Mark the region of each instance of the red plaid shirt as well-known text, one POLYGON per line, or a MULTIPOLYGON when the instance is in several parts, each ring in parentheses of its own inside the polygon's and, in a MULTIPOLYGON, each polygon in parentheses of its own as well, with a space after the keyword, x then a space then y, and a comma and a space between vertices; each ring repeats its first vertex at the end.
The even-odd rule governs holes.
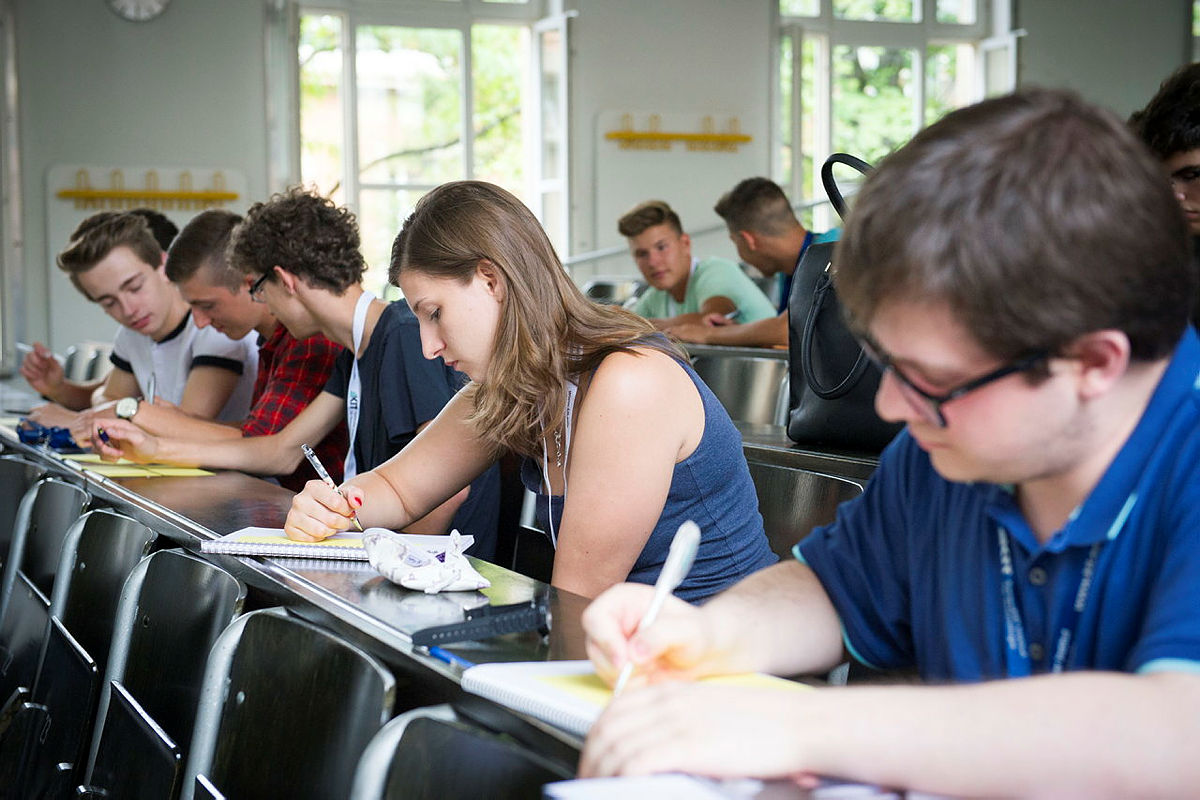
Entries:
MULTIPOLYGON (((333 369, 335 360, 344 348, 319 334, 302 340, 295 339, 280 323, 271 337, 260 346, 258 370, 252 406, 242 427, 242 436, 259 436, 277 433, 296 417, 322 390, 333 369)), ((340 483, 347 445, 347 430, 344 418, 314 449, 333 479, 340 483)), ((280 485, 299 492, 306 481, 318 478, 307 460, 302 460, 295 472, 279 478, 280 485)))

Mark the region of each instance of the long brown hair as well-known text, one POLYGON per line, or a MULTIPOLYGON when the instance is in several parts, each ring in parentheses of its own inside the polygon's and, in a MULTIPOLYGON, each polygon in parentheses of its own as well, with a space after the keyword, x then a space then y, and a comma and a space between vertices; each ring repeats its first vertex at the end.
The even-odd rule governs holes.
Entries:
MULTIPOLYGON (((516 197, 498 186, 478 181, 461 181, 442 185, 424 196, 404 224, 393 245, 388 280, 395 286, 406 269, 467 284, 481 263, 488 262, 502 278, 505 296, 486 382, 469 385, 476 406, 471 421, 498 449, 507 448, 529 456, 541 453, 543 431, 555 430, 564 421, 565 381, 593 371, 609 353, 630 350, 656 331, 649 323, 624 309, 596 304, 586 298, 567 275, 540 223, 516 197)), ((682 359, 683 353, 670 343, 663 346, 682 359)))

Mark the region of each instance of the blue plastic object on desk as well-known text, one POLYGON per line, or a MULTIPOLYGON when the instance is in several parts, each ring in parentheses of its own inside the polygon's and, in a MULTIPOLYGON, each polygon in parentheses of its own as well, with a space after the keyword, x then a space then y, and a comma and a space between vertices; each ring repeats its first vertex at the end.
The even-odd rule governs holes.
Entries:
POLYGON ((47 427, 26 418, 22 418, 17 425, 17 432, 19 440, 23 443, 33 445, 44 444, 57 451, 68 453, 77 453, 82 451, 73 438, 69 429, 62 427, 47 427))

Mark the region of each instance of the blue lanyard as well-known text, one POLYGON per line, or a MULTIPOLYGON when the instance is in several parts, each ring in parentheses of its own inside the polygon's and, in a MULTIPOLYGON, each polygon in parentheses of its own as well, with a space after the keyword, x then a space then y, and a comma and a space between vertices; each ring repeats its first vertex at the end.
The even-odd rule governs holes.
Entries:
MULTIPOLYGON (((1032 673, 1031 659, 1028 653, 1025 631, 1015 596, 1015 581, 1011 550, 1006 529, 998 526, 997 530, 998 536, 1002 582, 1001 590, 1005 621, 1006 655, 1008 677, 1029 677, 1032 673)), ((1090 592, 1101 545, 1098 541, 1091 548, 1084 564, 1073 604, 1067 613, 1054 646, 1055 650, 1051 673, 1061 673, 1070 654, 1074 635, 1090 592)))

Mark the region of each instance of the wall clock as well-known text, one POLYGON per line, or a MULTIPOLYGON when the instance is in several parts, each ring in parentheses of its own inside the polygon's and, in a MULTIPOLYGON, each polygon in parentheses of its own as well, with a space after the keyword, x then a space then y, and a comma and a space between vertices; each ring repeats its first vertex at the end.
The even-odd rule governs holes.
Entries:
POLYGON ((161 14, 169 4, 170 0, 106 0, 109 7, 117 14, 126 20, 140 22, 150 21, 161 14))

